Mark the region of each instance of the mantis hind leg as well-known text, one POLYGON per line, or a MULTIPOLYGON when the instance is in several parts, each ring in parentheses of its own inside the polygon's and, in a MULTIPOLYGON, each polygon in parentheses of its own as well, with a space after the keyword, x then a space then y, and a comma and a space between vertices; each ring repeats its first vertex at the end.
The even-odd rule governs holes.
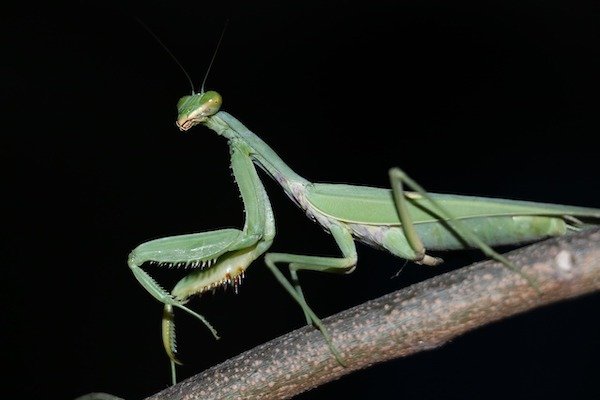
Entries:
POLYGON ((539 292, 538 286, 532 278, 518 269, 513 263, 493 249, 470 230, 459 220, 455 218, 443 207, 435 200, 417 183, 399 168, 391 168, 389 173, 394 199, 402 227, 406 236, 407 241, 411 247, 419 257, 423 256, 422 260, 414 260, 427 265, 434 265, 438 264, 443 260, 427 256, 423 245, 416 231, 408 212, 407 203, 408 202, 406 194, 403 189, 403 183, 405 183, 430 203, 431 211, 436 215, 445 220, 458 236, 475 245, 486 255, 503 264, 509 269, 523 277, 535 290, 539 292), (434 259, 430 262, 427 258, 434 259))
POLYGON ((350 233, 346 228, 336 225, 331 225, 330 231, 343 255, 342 258, 311 256, 282 253, 269 253, 265 255, 265 263, 279 282, 299 305, 302 309, 308 324, 311 324, 321 331, 329 347, 337 360, 341 365, 345 365, 339 352, 333 343, 330 335, 322 322, 307 304, 299 282, 297 272, 301 270, 307 270, 332 273, 350 273, 354 270, 357 260, 356 248, 352 237, 350 233), (293 284, 289 281, 277 267, 276 263, 286 263, 288 264, 293 284))
POLYGON ((390 181, 395 204, 401 224, 407 243, 414 253, 411 259, 416 263, 434 266, 444 261, 440 258, 430 256, 425 253, 425 248, 415 228, 408 210, 408 201, 403 186, 403 182, 405 182, 407 177, 399 168, 392 168, 389 172, 390 181))

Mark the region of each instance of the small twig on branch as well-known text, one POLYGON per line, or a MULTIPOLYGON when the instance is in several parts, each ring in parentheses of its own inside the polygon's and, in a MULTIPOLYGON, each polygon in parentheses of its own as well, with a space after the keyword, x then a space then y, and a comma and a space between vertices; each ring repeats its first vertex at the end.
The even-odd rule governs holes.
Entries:
POLYGON ((537 282, 541 295, 521 277, 495 261, 485 261, 441 275, 352 308, 324 320, 347 365, 343 367, 336 362, 319 331, 308 326, 289 333, 226 361, 148 398, 147 400, 186 399, 285 399, 355 371, 377 363, 437 347, 461 334, 492 322, 545 305, 600 290, 600 228, 567 236, 538 243, 509 253, 508 258, 525 273, 537 282))

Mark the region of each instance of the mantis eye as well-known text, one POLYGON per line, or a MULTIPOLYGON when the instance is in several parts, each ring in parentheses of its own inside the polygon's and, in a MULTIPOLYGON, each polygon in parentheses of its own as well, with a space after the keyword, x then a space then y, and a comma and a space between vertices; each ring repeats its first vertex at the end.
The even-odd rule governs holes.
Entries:
POLYGON ((180 110, 182 109, 184 104, 192 97, 191 95, 187 95, 180 98, 177 103, 177 109, 180 110))
POLYGON ((203 94, 201 98, 201 102, 202 114, 205 116, 210 116, 216 114, 219 110, 222 104, 222 97, 218 92, 214 91, 208 91, 203 94))

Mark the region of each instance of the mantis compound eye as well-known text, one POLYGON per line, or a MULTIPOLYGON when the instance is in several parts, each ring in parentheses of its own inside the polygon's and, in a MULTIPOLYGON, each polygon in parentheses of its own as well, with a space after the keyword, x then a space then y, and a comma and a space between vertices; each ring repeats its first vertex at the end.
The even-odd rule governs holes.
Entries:
POLYGON ((185 96, 180 99, 177 104, 178 110, 178 116, 176 124, 182 131, 186 131, 197 124, 205 122, 208 118, 218 112, 222 104, 222 98, 220 94, 215 91, 206 91, 208 92, 185 96))
POLYGON ((193 95, 187 95, 180 98, 177 103, 177 108, 179 113, 181 113, 181 111, 192 96, 193 95))
POLYGON ((218 112, 222 104, 222 97, 218 92, 214 91, 208 91, 201 95, 201 100, 202 104, 201 106, 203 109, 203 114, 206 116, 212 116, 218 112))

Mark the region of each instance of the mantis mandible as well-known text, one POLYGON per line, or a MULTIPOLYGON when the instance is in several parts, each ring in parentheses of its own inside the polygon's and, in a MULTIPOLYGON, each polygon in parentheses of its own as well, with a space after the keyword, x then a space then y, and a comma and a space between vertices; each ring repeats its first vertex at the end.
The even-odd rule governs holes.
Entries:
MULTIPOLYGON (((197 125, 203 125, 226 139, 230 149, 232 170, 246 211, 243 229, 223 229, 156 239, 144 243, 135 248, 128 257, 128 265, 139 282, 150 294, 164 305, 162 324, 163 345, 171 363, 172 381, 176 383, 175 364, 181 364, 176 357, 174 318, 174 307, 183 310, 203 322, 218 340, 217 332, 204 317, 185 306, 190 297, 224 286, 232 286, 236 292, 249 265, 264 254, 264 262, 277 280, 301 307, 307 322, 320 330, 338 362, 345 365, 326 328, 307 303, 298 279, 298 271, 308 271, 347 274, 353 271, 357 263, 356 241, 362 242, 401 258, 423 265, 438 265, 443 259, 429 255, 427 250, 455 250, 478 247, 487 255, 514 269, 509 261, 491 248, 495 246, 525 243, 565 234, 570 230, 577 230, 589 220, 598 224, 600 209, 493 198, 428 193, 399 168, 389 169, 390 189, 343 184, 314 183, 297 174, 261 139, 230 114, 221 110, 222 96, 214 91, 204 91, 205 76, 201 91, 181 98, 177 104, 178 114, 176 125, 184 132, 197 125), (276 236, 274 216, 268 196, 260 179, 256 165, 276 181, 292 201, 312 220, 332 236, 341 254, 337 258, 284 253, 266 253, 276 236), (192 270, 170 292, 164 289, 141 267, 145 264, 166 267, 176 266, 192 270), (290 280, 278 269, 278 265, 288 266, 290 280), (405 184, 415 191, 404 191, 405 184)), ((520 274, 534 286, 528 276, 520 274)))

